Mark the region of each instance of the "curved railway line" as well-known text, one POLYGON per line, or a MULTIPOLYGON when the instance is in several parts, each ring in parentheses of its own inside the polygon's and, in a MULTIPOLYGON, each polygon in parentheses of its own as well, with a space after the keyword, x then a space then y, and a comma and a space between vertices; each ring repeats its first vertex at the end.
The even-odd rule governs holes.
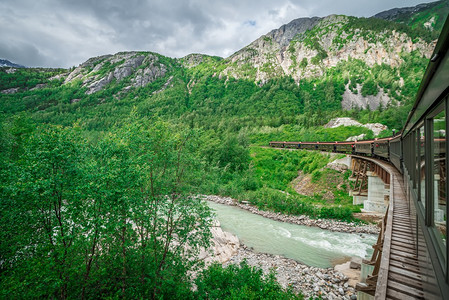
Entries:
POLYGON ((414 105, 408 116, 405 126, 398 135, 381 139, 350 142, 345 141, 337 142, 273 141, 269 146, 282 148, 301 149, 345 153, 366 161, 371 170, 387 178, 390 189, 389 205, 377 244, 373 246, 375 250, 370 263, 374 265, 374 271, 367 279, 367 286, 359 286, 360 290, 372 295, 377 299, 449 299, 449 248, 447 243, 448 207, 449 173, 446 156, 449 151, 448 135, 449 125, 449 20, 446 21, 419 88, 414 105))

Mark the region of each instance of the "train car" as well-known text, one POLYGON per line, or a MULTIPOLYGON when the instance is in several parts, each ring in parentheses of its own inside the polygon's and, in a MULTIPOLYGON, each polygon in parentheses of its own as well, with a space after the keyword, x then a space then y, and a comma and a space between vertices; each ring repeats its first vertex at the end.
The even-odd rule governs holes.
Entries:
POLYGON ((341 153, 353 153, 354 149, 354 143, 355 142, 351 141, 343 142, 335 142, 335 151, 341 153))
POLYGON ((268 144, 272 147, 283 148, 285 147, 285 142, 273 141, 268 144))
MULTIPOLYGON (((449 176, 449 170, 446 155, 449 151, 446 134, 449 130, 449 20, 447 18, 426 70, 415 100, 404 127, 401 132, 402 156, 402 169, 405 187, 409 190, 408 196, 409 210, 415 215, 416 225, 413 234, 415 244, 419 245, 417 254, 422 272, 422 287, 424 299, 449 299, 449 245, 447 237, 447 228, 449 224, 449 207, 448 203, 449 187, 447 180, 449 176)), ((398 145, 393 146, 392 141, 390 153, 397 152, 398 145)), ((395 155, 391 155, 391 161, 396 165, 395 159, 395 155)))
POLYGON ((333 142, 317 142, 316 145, 317 145, 317 149, 321 151, 331 152, 335 152, 335 143, 333 142))
POLYGON ((383 138, 381 139, 375 139, 373 143, 373 156, 376 157, 383 159, 388 161, 390 156, 389 149, 389 142, 391 138, 383 138))
POLYGON ((285 142, 284 145, 285 148, 287 148, 300 149, 301 143, 299 142, 285 142))
POLYGON ((367 140, 365 141, 355 141, 354 146, 354 152, 357 154, 368 156, 372 156, 373 154, 373 140, 367 140))
POLYGON ((317 150, 318 148, 318 144, 315 142, 301 142, 301 149, 310 150, 317 150))
POLYGON ((389 160, 398 170, 402 171, 402 142, 401 137, 402 136, 398 135, 397 136, 391 137, 389 143, 389 160))

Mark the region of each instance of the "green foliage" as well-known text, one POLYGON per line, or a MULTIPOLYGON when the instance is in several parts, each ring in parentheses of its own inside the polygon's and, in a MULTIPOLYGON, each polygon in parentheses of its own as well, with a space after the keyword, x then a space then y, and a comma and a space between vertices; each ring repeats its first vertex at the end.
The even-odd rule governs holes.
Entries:
POLYGON ((7 73, 5 68, 0 68, 0 90, 4 90, 6 89, 13 88, 28 89, 36 87, 37 84, 48 84, 51 86, 59 85, 61 81, 57 79, 51 81, 50 78, 67 71, 63 69, 36 69, 38 68, 27 69, 23 68, 15 69, 15 71, 7 73))
POLYGON ((265 278, 261 269, 249 266, 244 260, 239 266, 231 265, 225 267, 216 263, 210 266, 200 274, 196 281, 197 286, 196 297, 198 299, 277 299, 303 299, 302 294, 296 295, 290 290, 284 290, 276 280, 273 272, 265 278))
POLYGON ((349 222, 354 221, 352 214, 352 209, 346 206, 317 206, 309 202, 306 197, 295 195, 264 187, 262 189, 252 192, 246 193, 241 199, 249 202, 262 210, 270 210, 272 211, 290 215, 307 215, 313 218, 318 218, 335 219, 349 222))
POLYGON ((191 296, 191 284, 186 274, 200 262, 196 260, 199 249, 208 245, 210 237, 210 210, 204 202, 191 196, 201 181, 201 162, 197 158, 196 132, 189 130, 173 130, 164 123, 132 122, 132 116, 124 127, 114 129, 96 144, 89 143, 82 137, 80 128, 64 128, 57 126, 41 126, 26 135, 18 135, 13 131, 7 136, 21 136, 27 140, 21 144, 23 154, 19 159, 8 153, 12 148, 1 148, 11 160, 1 161, 0 177, 1 237, 1 297, 24 298, 42 297, 75 298, 121 297, 130 298, 182 298, 191 296))
POLYGON ((301 69, 305 69, 307 67, 308 63, 308 60, 305 56, 301 61, 299 65, 300 70, 301 69))
POLYGON ((379 90, 377 84, 378 83, 375 83, 373 79, 367 79, 363 84, 362 91, 361 89, 362 96, 366 97, 368 95, 372 95, 376 96, 377 95, 379 90))
POLYGON ((437 1, 435 2, 429 3, 430 7, 413 13, 404 13, 396 16, 394 20, 395 22, 404 24, 416 31, 427 38, 436 39, 443 26, 445 20, 449 12, 449 3, 446 1, 437 1), (425 26, 426 23, 430 23, 430 27, 425 26), (433 22, 430 21, 433 19, 433 22))
POLYGON ((316 183, 321 177, 322 173, 320 170, 314 170, 312 173, 312 182, 316 183))
POLYGON ((285 151, 277 149, 268 149, 256 147, 252 147, 251 150, 252 163, 254 166, 254 176, 259 180, 261 185, 264 185, 274 189, 286 190, 293 179, 297 177, 298 170, 301 170, 308 174, 320 169, 326 165, 329 161, 329 157, 317 152, 311 152, 303 150, 297 151, 285 151))
MULTIPOLYGON (((302 79, 299 83, 283 75, 272 53, 267 54, 268 63, 258 70, 268 74, 271 80, 254 83, 257 70, 248 60, 258 53, 256 49, 246 48, 247 60, 238 65, 227 59, 199 55, 193 58, 173 59, 154 53, 142 52, 137 55, 152 55, 167 68, 167 74, 144 87, 134 88, 130 77, 112 82, 100 91, 88 95, 82 81, 75 80, 68 84, 54 76, 69 72, 61 69, 19 69, 12 73, 0 68, 0 90, 18 89, 1 95, 0 108, 0 250, 0 298, 125 298, 216 299, 257 298, 292 299, 301 298, 281 289, 272 276, 264 278, 259 270, 245 265, 224 268, 214 265, 202 273, 196 283, 198 290, 194 292, 187 274, 198 267, 197 253, 200 246, 207 246, 209 239, 210 212, 205 204, 190 195, 203 193, 230 195, 241 201, 245 199, 260 208, 288 214, 353 221, 352 213, 360 208, 352 206, 344 188, 331 187, 334 198, 326 201, 320 193, 309 197, 297 195, 290 186, 299 171, 309 174, 316 185, 328 185, 335 174, 323 168, 329 160, 328 156, 315 152, 262 149, 248 144, 266 145, 273 140, 298 141, 334 141, 365 133, 369 138, 373 132, 360 127, 321 128, 333 117, 352 117, 363 123, 381 122, 390 128, 379 136, 387 136, 402 127, 411 107, 428 60, 417 51, 401 54, 402 64, 396 67, 383 64, 370 67, 363 60, 349 59, 323 71, 322 76, 302 79), (362 110, 341 111, 341 100, 346 87, 354 93, 361 92, 362 96, 375 95, 382 89, 394 102, 376 111, 362 110), (223 71, 231 65, 239 72, 239 79, 223 76, 223 71)), ((442 1, 411 16, 399 15, 394 21, 336 16, 337 22, 317 26, 292 40, 288 51, 296 68, 304 69, 310 64, 321 65, 323 59, 353 39, 361 37, 370 42, 383 43, 385 31, 405 33, 413 39, 434 40, 441 28, 449 3, 442 1), (306 57, 297 64, 295 45, 301 41, 318 54, 309 61, 306 57), (336 36, 330 49, 324 49, 319 38, 332 30, 336 36), (433 19, 431 31, 423 26, 433 19)), ((88 76, 105 76, 124 61, 111 63, 99 58, 84 68, 81 73, 88 76)), ((274 43, 270 38, 265 37, 265 42, 274 43)))

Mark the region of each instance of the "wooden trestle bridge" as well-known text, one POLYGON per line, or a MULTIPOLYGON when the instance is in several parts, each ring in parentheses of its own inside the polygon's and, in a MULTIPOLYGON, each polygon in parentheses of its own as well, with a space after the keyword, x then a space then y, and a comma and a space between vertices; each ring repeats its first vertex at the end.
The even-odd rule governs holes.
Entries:
POLYGON ((353 168, 353 173, 356 177, 355 188, 358 192, 367 187, 366 173, 370 171, 376 173, 390 189, 389 203, 377 242, 373 247, 374 251, 371 260, 366 263, 374 266, 373 272, 366 280, 366 285, 358 285, 357 289, 380 299, 423 299, 424 295, 421 281, 422 277, 419 266, 417 247, 413 234, 416 223, 411 213, 411 206, 406 197, 402 176, 395 167, 381 160, 357 156, 353 156, 352 162, 353 168))

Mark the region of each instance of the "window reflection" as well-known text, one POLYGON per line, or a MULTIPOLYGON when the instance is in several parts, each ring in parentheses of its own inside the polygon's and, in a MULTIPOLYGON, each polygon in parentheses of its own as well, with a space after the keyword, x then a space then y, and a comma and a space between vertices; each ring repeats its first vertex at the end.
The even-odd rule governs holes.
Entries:
POLYGON ((425 197, 425 137, 424 126, 422 126, 419 130, 418 134, 419 146, 419 152, 418 150, 419 157, 418 161, 419 165, 419 190, 420 200, 425 208, 426 204, 425 197))
MULTIPOLYGON (((439 237, 438 239, 442 241, 443 249, 445 249, 447 236, 446 227, 446 207, 447 203, 446 194, 446 153, 445 149, 446 145, 446 129, 445 112, 443 111, 434 117, 433 121, 434 155, 433 153, 434 161, 433 173, 434 191, 434 224, 437 230, 439 237)), ((446 251, 442 251, 445 259, 446 251)))

